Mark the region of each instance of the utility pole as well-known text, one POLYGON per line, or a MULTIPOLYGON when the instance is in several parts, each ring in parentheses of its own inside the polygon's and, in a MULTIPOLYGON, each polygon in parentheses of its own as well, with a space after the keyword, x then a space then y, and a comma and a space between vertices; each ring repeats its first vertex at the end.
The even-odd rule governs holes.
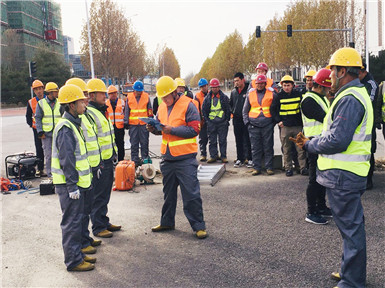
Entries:
POLYGON ((89 22, 88 9, 87 0, 85 0, 86 9, 87 21, 88 38, 89 42, 89 48, 90 60, 91 70, 92 78, 95 78, 94 68, 93 57, 92 47, 91 38, 90 27, 89 22))

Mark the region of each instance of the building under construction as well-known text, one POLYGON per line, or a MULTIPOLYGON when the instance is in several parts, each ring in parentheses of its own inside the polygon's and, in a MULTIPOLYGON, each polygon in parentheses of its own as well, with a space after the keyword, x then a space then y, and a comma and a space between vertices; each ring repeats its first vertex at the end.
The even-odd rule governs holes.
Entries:
POLYGON ((54 52, 64 56, 60 5, 52 1, 1 1, 1 51, 2 65, 7 65, 16 68, 24 65, 33 58, 39 47, 45 47, 54 52))

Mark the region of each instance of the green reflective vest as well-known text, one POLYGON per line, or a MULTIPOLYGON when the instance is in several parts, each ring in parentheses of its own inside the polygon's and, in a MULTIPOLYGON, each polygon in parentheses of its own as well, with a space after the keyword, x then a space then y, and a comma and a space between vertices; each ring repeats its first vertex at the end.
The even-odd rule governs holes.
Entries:
POLYGON ((88 115, 87 111, 83 114, 78 116, 81 118, 81 125, 86 144, 88 159, 91 166, 92 167, 96 167, 100 164, 101 160, 101 152, 96 133, 96 130, 95 123, 92 118, 88 115))
POLYGON ((382 84, 383 96, 382 94, 383 99, 382 110, 382 121, 385 122, 385 86, 385 82, 383 82, 384 84, 382 84))
MULTIPOLYGON (((303 127, 304 135, 307 137, 317 136, 321 135, 323 128, 323 123, 318 121, 314 119, 307 118, 304 114, 305 113, 301 113, 303 122, 303 127)), ((312 98, 323 110, 326 114, 328 112, 329 106, 329 101, 324 97, 321 98, 320 96, 313 92, 306 92, 301 102, 301 103, 308 97, 312 98)))
POLYGON ((76 142, 75 150, 74 152, 76 160, 75 167, 78 173, 79 177, 77 185, 82 188, 88 188, 91 186, 92 174, 90 165, 87 156, 87 151, 85 142, 83 137, 80 132, 73 123, 72 123, 67 119, 62 118, 55 127, 53 135, 52 156, 51 165, 53 180, 53 184, 65 184, 66 182, 65 176, 59 161, 58 154, 58 147, 56 146, 56 142, 58 133, 63 126, 67 126, 69 128, 73 131, 76 142))
POLYGON ((222 109, 220 100, 219 98, 216 106, 213 105, 213 97, 211 100, 211 106, 209 115, 209 119, 212 120, 216 118, 216 117, 221 118, 223 118, 224 112, 222 109))
POLYGON ((87 109, 89 115, 91 116, 95 123, 96 130, 96 134, 100 148, 101 152, 102 160, 106 160, 110 159, 113 155, 117 153, 117 150, 115 140, 114 129, 110 120, 105 117, 99 110, 91 106, 88 106, 87 109))
POLYGON ((351 142, 346 151, 330 155, 320 154, 317 162, 319 170, 339 169, 348 171, 360 176, 365 177, 367 176, 370 166, 371 148, 371 136, 373 124, 373 109, 371 101, 365 87, 352 87, 347 89, 338 95, 333 102, 324 120, 322 136, 328 131, 333 122, 332 118, 335 105, 345 96, 352 95, 365 107, 365 113, 363 119, 356 129, 351 142))
POLYGON ((61 118, 60 109, 60 105, 56 99, 55 104, 53 108, 53 110, 45 97, 38 102, 38 103, 44 114, 44 115, 42 119, 42 128, 44 132, 49 132, 53 131, 54 127, 58 123, 60 118, 61 118))

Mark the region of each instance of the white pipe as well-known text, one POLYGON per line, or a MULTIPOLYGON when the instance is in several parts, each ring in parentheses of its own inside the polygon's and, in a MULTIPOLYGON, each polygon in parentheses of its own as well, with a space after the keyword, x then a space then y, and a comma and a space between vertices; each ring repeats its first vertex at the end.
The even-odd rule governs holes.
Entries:
POLYGON ((92 78, 95 78, 94 68, 93 57, 92 47, 91 40, 90 26, 89 24, 88 9, 87 0, 85 0, 86 9, 87 21, 88 36, 89 44, 89 50, 90 58, 91 70, 92 78))

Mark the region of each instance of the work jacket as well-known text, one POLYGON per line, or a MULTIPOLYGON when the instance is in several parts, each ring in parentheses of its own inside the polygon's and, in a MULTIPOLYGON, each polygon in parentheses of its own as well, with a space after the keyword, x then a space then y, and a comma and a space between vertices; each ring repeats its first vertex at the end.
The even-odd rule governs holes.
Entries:
MULTIPOLYGON (((217 101, 221 103, 215 105, 213 99, 212 91, 210 91, 203 101, 202 112, 204 119, 206 123, 223 124, 227 124, 227 126, 231 116, 229 101, 229 97, 226 95, 220 90, 219 91, 219 101, 217 101), (219 111, 223 111, 223 117, 217 117, 211 118, 214 114, 212 113, 210 119, 210 113, 212 112, 212 108, 213 106, 218 107, 218 105, 221 109, 217 111, 218 115, 221 115, 219 111)), ((216 97, 218 96, 213 96, 216 97)))
POLYGON ((325 115, 327 113, 329 108, 329 104, 328 100, 324 97, 314 92, 306 92, 303 99, 302 98, 301 104, 303 127, 303 131, 305 136, 309 138, 310 137, 321 135, 323 128, 323 122, 315 120, 317 119, 307 117, 304 112, 304 110, 302 106, 303 103, 310 99, 311 99, 317 104, 319 108, 317 109, 323 109, 321 110, 325 112, 325 115))
POLYGON ((61 117, 60 110, 60 105, 56 99, 51 100, 47 97, 40 100, 39 101, 36 107, 35 117, 35 121, 37 132, 45 132, 46 135, 49 135, 49 132, 53 132, 54 128, 58 122, 61 117))

